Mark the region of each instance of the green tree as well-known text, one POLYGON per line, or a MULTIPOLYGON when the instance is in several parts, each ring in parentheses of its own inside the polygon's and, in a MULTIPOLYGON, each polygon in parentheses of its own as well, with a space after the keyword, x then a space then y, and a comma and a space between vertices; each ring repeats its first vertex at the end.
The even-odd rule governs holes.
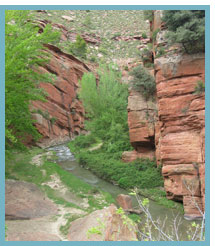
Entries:
POLYGON ((57 40, 60 35, 56 32, 52 32, 51 26, 46 26, 41 34, 38 33, 38 27, 33 22, 33 16, 30 11, 8 10, 6 12, 5 23, 5 84, 6 100, 5 104, 6 108, 6 149, 14 146, 19 147, 23 146, 22 142, 26 137, 30 135, 35 139, 39 138, 39 134, 33 125, 33 122, 29 108, 31 100, 44 100, 45 93, 37 86, 41 82, 51 82, 52 78, 46 74, 37 72, 39 71, 39 67, 48 62, 48 54, 45 50, 44 43, 48 43, 57 40))
POLYGON ((91 73, 86 73, 82 78, 81 84, 80 97, 83 102, 89 120, 86 124, 87 129, 91 131, 92 134, 102 140, 109 151, 117 151, 125 150, 130 148, 128 132, 127 117, 127 106, 128 90, 127 85, 120 83, 121 75, 117 72, 110 66, 109 68, 100 66, 100 69, 98 70, 99 78, 99 82, 97 86, 95 76, 91 73))
POLYGON ((182 44, 184 48, 186 53, 195 53, 204 51, 205 45, 205 11, 201 10, 166 10, 165 12, 164 10, 163 21, 164 21, 167 28, 168 28, 167 39, 169 39, 170 43, 180 43, 182 44))

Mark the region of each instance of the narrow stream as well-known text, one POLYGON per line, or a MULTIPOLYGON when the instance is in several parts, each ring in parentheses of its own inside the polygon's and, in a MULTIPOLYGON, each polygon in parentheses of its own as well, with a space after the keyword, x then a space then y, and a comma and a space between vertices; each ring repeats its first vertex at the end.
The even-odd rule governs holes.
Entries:
MULTIPOLYGON (((71 153, 69 148, 65 145, 59 145, 52 147, 48 148, 48 150, 52 150, 56 152, 58 159, 57 163, 63 168, 85 182, 93 186, 106 192, 108 192, 112 195, 114 199, 120 194, 128 194, 129 192, 123 189, 116 185, 110 183, 99 178, 89 170, 85 169, 78 164, 75 160, 75 156, 71 153)), ((179 231, 183 240, 187 240, 188 227, 190 227, 191 222, 185 220, 183 215, 178 210, 174 209, 167 208, 161 205, 159 205, 155 202, 150 200, 149 206, 149 210, 154 220, 160 219, 162 221, 166 220, 166 227, 165 231, 168 233, 173 223, 173 219, 177 215, 181 221, 181 225, 179 231)), ((134 196, 132 202, 134 207, 137 207, 138 204, 134 196)))

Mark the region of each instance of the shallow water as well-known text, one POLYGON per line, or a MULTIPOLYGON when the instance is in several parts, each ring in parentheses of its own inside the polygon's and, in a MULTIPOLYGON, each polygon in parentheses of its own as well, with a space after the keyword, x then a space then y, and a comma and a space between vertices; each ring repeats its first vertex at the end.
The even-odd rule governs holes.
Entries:
MULTIPOLYGON (((87 183, 93 186, 106 192, 108 192, 112 195, 114 199, 120 194, 128 194, 129 192, 123 189, 116 185, 110 183, 99 178, 89 170, 85 169, 78 164, 75 160, 75 156, 71 153, 69 148, 65 145, 57 145, 48 149, 55 151, 58 158, 57 163, 64 169, 70 172, 77 177, 87 183)), ((167 208, 153 201, 149 201, 149 210, 154 220, 160 219, 162 221, 166 220, 165 232, 169 233, 173 224, 173 220, 176 216, 181 220, 181 224, 179 229, 179 233, 181 234, 180 240, 187 240, 187 235, 188 229, 192 222, 185 220, 183 215, 178 210, 174 209, 167 208)), ((132 202, 134 207, 138 207, 138 204, 135 198, 136 197, 132 197, 132 202)), ((195 222, 198 223, 200 222, 195 222)))

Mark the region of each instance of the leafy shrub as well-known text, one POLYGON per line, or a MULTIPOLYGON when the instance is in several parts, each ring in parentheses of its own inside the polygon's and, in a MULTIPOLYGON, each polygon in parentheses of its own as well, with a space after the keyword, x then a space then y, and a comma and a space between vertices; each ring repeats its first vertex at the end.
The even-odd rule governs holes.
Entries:
POLYGON ((89 146, 97 142, 97 140, 95 136, 91 134, 87 134, 89 135, 81 135, 77 136, 74 142, 74 147, 77 149, 84 148, 86 148, 91 147, 89 146))
POLYGON ((83 58, 86 58, 87 49, 87 45, 84 39, 79 35, 77 35, 75 43, 72 43, 70 50, 73 55, 83 58))
POLYGON ((145 33, 146 32, 142 33, 142 38, 146 39, 147 38, 147 34, 145 33))
POLYGON ((204 85, 203 81, 197 81, 197 84, 195 88, 194 94, 198 94, 196 95, 201 94, 205 92, 205 83, 204 85))
MULTIPOLYGON (((78 161, 81 165, 88 168, 99 177, 109 181, 117 182, 121 188, 130 189, 135 187, 142 188, 153 188, 163 186, 163 179, 160 170, 156 165, 156 162, 149 159, 140 159, 135 161, 131 163, 124 163, 120 160, 121 156, 118 156, 111 153, 107 153, 104 146, 101 149, 90 152, 91 151, 82 150, 75 153, 78 161)), ((72 151, 75 140, 69 144, 69 148, 70 147, 72 151)))
POLYGON ((153 96, 154 96, 156 89, 155 79, 150 75, 148 71, 141 66, 138 66, 134 68, 133 69, 130 73, 131 76, 133 76, 133 78, 132 82, 135 88, 141 91, 142 91, 143 94, 146 100, 153 96))
POLYGON ((204 51, 205 43, 205 11, 201 10, 166 10, 165 12, 164 10, 163 20, 165 24, 168 29, 167 36, 166 36, 170 43, 180 43, 182 44, 184 48, 186 53, 195 53, 204 51))
POLYGON ((158 58, 164 55, 165 55, 165 48, 163 47, 159 47, 154 51, 156 51, 156 55, 155 58, 158 58))

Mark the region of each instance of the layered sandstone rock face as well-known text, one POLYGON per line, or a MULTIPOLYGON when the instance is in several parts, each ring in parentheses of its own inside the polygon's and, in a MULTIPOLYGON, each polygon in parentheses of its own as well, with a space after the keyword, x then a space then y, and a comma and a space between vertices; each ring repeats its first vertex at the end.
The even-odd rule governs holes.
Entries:
POLYGON ((129 94, 128 101, 128 121, 130 141, 135 150, 131 151, 127 151, 123 153, 122 158, 123 162, 129 162, 134 160, 138 158, 151 158, 151 159, 155 157, 155 152, 154 137, 155 133, 156 109, 156 103, 150 100, 148 101, 145 100, 141 92, 136 91, 133 89, 131 89, 129 94))
POLYGON ((156 103, 146 102, 140 93, 131 90, 128 100, 128 119, 130 139, 131 143, 135 150, 130 152, 124 152, 122 158, 126 163, 142 157, 153 157, 154 148, 156 149, 155 153, 157 164, 162 166, 162 174, 164 178, 164 184, 168 199, 183 202, 185 214, 185 217, 192 218, 201 217, 205 206, 205 103, 204 92, 195 93, 195 88, 199 81, 205 84, 205 61, 204 54, 185 55, 181 55, 181 47, 178 43, 171 47, 167 47, 165 37, 166 31, 161 20, 162 12, 158 10, 154 12, 154 19, 151 23, 151 34, 159 28, 156 38, 153 42, 154 68, 153 72, 155 76, 157 94, 156 103), (158 59, 156 51, 163 47, 166 51, 165 54, 158 59), (156 107, 158 115, 156 115, 156 107))
POLYGON ((164 179, 164 184, 168 199, 179 201, 183 201, 185 213, 186 217, 197 217, 202 215, 199 210, 204 211, 204 192, 205 142, 205 107, 204 92, 200 93, 195 93, 195 88, 199 80, 205 82, 205 63, 204 54, 196 55, 176 55, 159 58, 155 60, 158 112, 159 120, 156 125, 156 133, 155 137, 156 151, 156 160, 163 165, 162 172, 164 179))
POLYGON ((44 89, 47 94, 47 102, 37 101, 33 101, 31 110, 33 117, 36 121, 35 125, 42 137, 39 145, 45 146, 66 141, 75 135, 80 134, 84 127, 84 109, 77 95, 77 91, 79 86, 78 83, 84 73, 89 71, 89 68, 83 63, 71 55, 64 53, 58 48, 52 45, 46 45, 49 51, 47 51, 50 55, 50 62, 45 67, 41 68, 42 72, 54 74, 56 78, 54 84, 46 83, 41 83, 40 87, 44 89))

